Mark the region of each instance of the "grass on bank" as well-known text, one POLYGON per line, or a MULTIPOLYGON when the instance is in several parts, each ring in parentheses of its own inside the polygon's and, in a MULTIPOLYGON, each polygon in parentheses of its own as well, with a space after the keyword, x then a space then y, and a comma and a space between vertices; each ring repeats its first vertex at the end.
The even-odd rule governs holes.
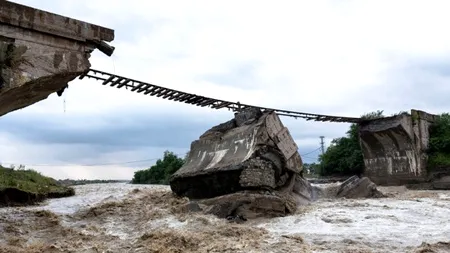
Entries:
POLYGON ((8 168, 6 168, 0 165, 0 189, 11 188, 15 188, 19 189, 23 191, 45 195, 49 193, 62 192, 67 188, 62 186, 54 179, 49 177, 44 176, 38 172, 32 169, 27 169, 23 166, 8 168))

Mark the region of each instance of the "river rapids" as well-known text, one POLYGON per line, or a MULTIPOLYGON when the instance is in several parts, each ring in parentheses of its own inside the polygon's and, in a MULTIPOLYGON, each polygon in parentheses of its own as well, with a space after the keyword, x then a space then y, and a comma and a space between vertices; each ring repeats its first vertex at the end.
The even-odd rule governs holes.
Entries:
POLYGON ((430 191, 408 190, 403 187, 378 187, 383 192, 388 194, 389 198, 371 199, 322 199, 300 208, 295 215, 277 218, 252 220, 241 224, 232 223, 212 216, 197 214, 187 214, 182 207, 188 200, 174 197, 168 186, 117 184, 97 184, 91 185, 75 186, 76 196, 49 200, 38 206, 5 208, 0 208, 0 253, 33 252, 159 252, 362 252, 450 252, 450 191, 430 191))

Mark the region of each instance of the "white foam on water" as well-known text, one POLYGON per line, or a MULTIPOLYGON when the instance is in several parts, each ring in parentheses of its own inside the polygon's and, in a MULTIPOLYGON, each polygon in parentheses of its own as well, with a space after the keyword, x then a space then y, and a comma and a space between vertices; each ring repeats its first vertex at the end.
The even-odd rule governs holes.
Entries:
POLYGON ((37 206, 26 207, 26 209, 35 210, 47 210, 57 214, 72 214, 82 209, 92 207, 104 202, 118 201, 122 199, 134 189, 152 188, 157 189, 166 189, 168 186, 152 185, 138 185, 123 183, 112 183, 110 184, 97 184, 79 185, 73 187, 76 193, 75 196, 67 197, 63 198, 49 199, 42 203, 41 205, 37 206))
POLYGON ((313 244, 320 241, 334 242, 338 243, 348 239, 365 244, 371 247, 391 249, 412 246, 418 246, 424 241, 431 243, 450 240, 450 202, 424 198, 413 200, 401 200, 387 199, 344 200, 320 201, 313 203, 313 211, 304 214, 272 219, 259 225, 276 235, 300 234, 309 242, 313 244))

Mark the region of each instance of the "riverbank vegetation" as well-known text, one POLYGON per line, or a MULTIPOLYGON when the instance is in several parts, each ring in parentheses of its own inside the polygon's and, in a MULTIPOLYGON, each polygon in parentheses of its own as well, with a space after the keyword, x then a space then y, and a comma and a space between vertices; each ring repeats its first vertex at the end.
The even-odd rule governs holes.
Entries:
POLYGON ((183 166, 184 162, 184 159, 179 157, 175 154, 173 152, 165 151, 162 159, 157 160, 156 164, 147 169, 143 170, 136 171, 132 180, 132 184, 168 184, 170 176, 183 166))
POLYGON ((445 167, 450 167, 450 113, 443 113, 430 128, 430 135, 428 153, 428 170, 434 170, 439 169, 445 167))
POLYGON ((25 166, 12 167, 8 168, 0 166, 0 206, 22 204, 32 204, 36 202, 44 200, 47 198, 54 198, 71 196, 75 194, 75 192, 73 188, 63 186, 54 179, 49 177, 44 176, 35 170, 25 168, 25 166))
MULTIPOLYGON (((331 141, 331 145, 329 146, 324 154, 319 156, 320 165, 318 167, 319 173, 321 176, 342 175, 358 175, 364 172, 364 164, 362 152, 359 142, 359 125, 354 123, 349 126, 350 127, 345 136, 340 138, 336 138, 331 141)), ((362 118, 373 119, 383 117, 383 111, 377 111, 363 115, 362 118)))

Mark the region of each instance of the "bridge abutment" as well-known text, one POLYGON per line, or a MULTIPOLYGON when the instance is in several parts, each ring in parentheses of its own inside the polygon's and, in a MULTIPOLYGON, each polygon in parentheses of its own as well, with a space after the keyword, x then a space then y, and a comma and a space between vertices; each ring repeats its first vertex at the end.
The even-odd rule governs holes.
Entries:
MULTIPOLYGON (((52 93, 63 90, 69 82, 90 68, 89 58, 92 51, 97 48, 104 52, 104 41, 111 42, 114 38, 114 31, 110 29, 51 13, 7 1, 3 1, 0 7, 0 116, 25 107, 47 98, 52 93)), ((112 54, 112 46, 107 54, 112 54)))
POLYGON ((364 174, 377 184, 382 185, 396 185, 422 182, 427 179, 427 157, 426 150, 428 146, 429 138, 429 126, 433 123, 437 116, 422 111, 412 110, 410 115, 406 113, 395 116, 371 120, 360 124, 360 142, 363 153, 365 168, 364 174))

